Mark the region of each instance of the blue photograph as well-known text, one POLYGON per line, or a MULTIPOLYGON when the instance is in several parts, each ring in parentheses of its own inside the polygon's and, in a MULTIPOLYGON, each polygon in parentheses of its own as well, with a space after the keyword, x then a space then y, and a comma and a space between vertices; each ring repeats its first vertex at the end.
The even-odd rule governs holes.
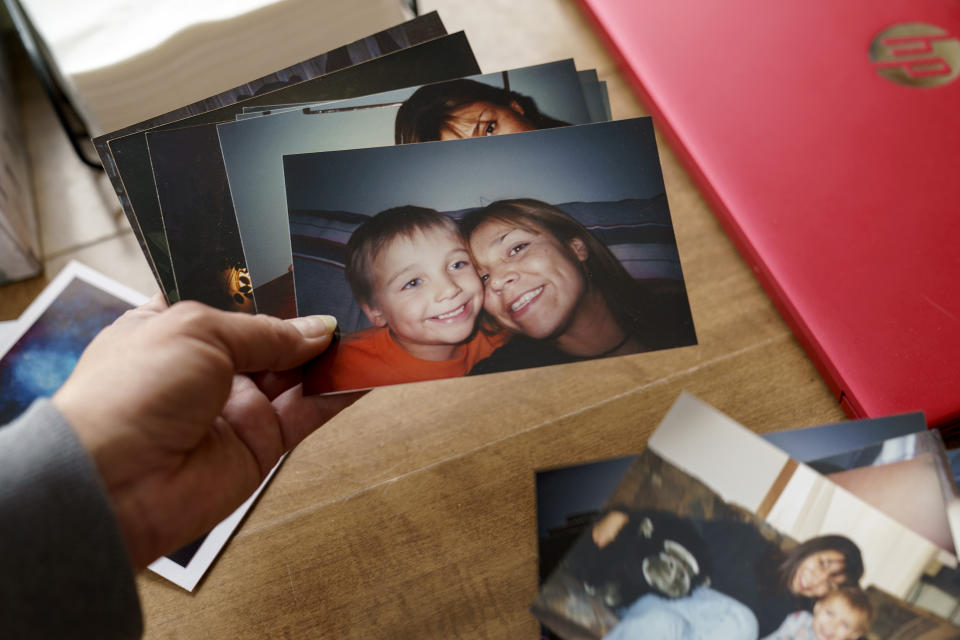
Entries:
POLYGON ((6 424, 25 410, 36 398, 52 396, 72 372, 83 350, 100 330, 110 324, 132 305, 81 279, 74 278, 53 302, 0 360, 0 389, 5 390, 0 396, 0 424, 6 424))

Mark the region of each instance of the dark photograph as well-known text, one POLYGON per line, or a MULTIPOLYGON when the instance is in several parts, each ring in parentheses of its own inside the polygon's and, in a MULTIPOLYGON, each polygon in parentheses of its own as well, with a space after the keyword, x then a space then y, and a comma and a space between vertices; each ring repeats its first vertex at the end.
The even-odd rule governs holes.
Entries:
MULTIPOLYGON (((148 152, 145 165, 149 173, 136 182, 135 190, 122 167, 121 172, 131 199, 143 198, 146 207, 137 210, 158 212, 180 298, 197 300, 221 309, 255 311, 255 297, 250 290, 238 296, 232 285, 240 280, 247 289, 248 276, 215 124, 209 123, 185 128, 162 127, 145 135, 127 137, 110 143, 111 148, 123 153, 125 144, 137 148, 146 137, 148 152), (222 278, 223 268, 231 269, 231 277, 222 278), (223 251, 207 251, 212 246, 223 251)), ((303 83, 279 90, 264 96, 282 95, 305 100, 335 100, 474 73, 476 65, 465 39, 459 33, 412 47, 303 83)), ((216 122, 223 117, 232 118, 242 107, 234 105, 226 109, 209 112, 193 118, 216 122)), ((140 167, 142 163, 129 165, 128 170, 140 167)))
MULTIPOLYGON (((178 279, 185 277, 173 262, 168 245, 169 239, 163 234, 165 221, 162 216, 173 210, 173 215, 195 215, 196 209, 181 210, 176 203, 160 203, 158 196, 147 136, 170 130, 229 121, 242 110, 243 105, 270 103, 282 99, 301 101, 340 99, 384 90, 478 73, 479 69, 464 35, 460 33, 439 38, 366 61, 362 63, 250 98, 242 102, 212 110, 151 129, 149 133, 140 132, 108 140, 109 151, 117 162, 117 171, 126 201, 144 237, 156 238, 149 246, 154 252, 153 262, 169 261, 174 290, 179 291, 178 279)), ((203 165, 197 165, 197 172, 204 171, 212 189, 226 188, 227 180, 221 164, 219 171, 203 165), (219 186, 211 185, 214 179, 219 186)), ((222 295, 214 300, 200 300, 213 306, 231 308, 229 295, 222 295)), ((188 156, 180 161, 192 163, 192 157, 188 156)), ((206 219, 202 214, 196 221, 202 224, 206 219)), ((169 285, 162 288, 168 294, 169 285)))

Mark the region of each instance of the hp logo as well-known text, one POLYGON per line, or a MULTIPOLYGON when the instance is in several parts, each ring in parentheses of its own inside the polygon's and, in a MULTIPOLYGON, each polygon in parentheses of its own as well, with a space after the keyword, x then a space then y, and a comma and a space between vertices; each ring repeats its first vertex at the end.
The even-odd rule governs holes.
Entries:
POLYGON ((904 23, 885 29, 873 39, 870 48, 870 59, 879 74, 890 81, 909 87, 922 88, 936 87, 952 82, 960 73, 960 40, 939 27, 923 23, 904 23))

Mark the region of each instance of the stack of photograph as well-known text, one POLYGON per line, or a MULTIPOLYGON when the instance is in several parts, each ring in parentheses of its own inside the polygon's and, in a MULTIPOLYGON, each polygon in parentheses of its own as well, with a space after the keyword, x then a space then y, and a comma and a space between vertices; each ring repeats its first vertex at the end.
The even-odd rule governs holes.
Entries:
POLYGON ((219 95, 98 138, 94 142, 167 301, 197 300, 218 308, 287 318, 320 313, 336 316, 340 327, 334 346, 304 369, 305 394, 335 393, 405 383, 569 363, 697 344, 651 119, 612 120, 606 90, 595 70, 580 70, 571 59, 481 74, 464 33, 448 35, 435 12, 219 95))

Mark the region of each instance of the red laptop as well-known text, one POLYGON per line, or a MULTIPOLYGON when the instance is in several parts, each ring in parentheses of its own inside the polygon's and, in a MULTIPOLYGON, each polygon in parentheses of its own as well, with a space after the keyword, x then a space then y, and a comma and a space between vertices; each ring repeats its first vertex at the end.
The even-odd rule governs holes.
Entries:
POLYGON ((806 1, 582 0, 654 118, 850 416, 862 417, 923 410, 931 427, 960 432, 960 0, 822 0, 806 1))

